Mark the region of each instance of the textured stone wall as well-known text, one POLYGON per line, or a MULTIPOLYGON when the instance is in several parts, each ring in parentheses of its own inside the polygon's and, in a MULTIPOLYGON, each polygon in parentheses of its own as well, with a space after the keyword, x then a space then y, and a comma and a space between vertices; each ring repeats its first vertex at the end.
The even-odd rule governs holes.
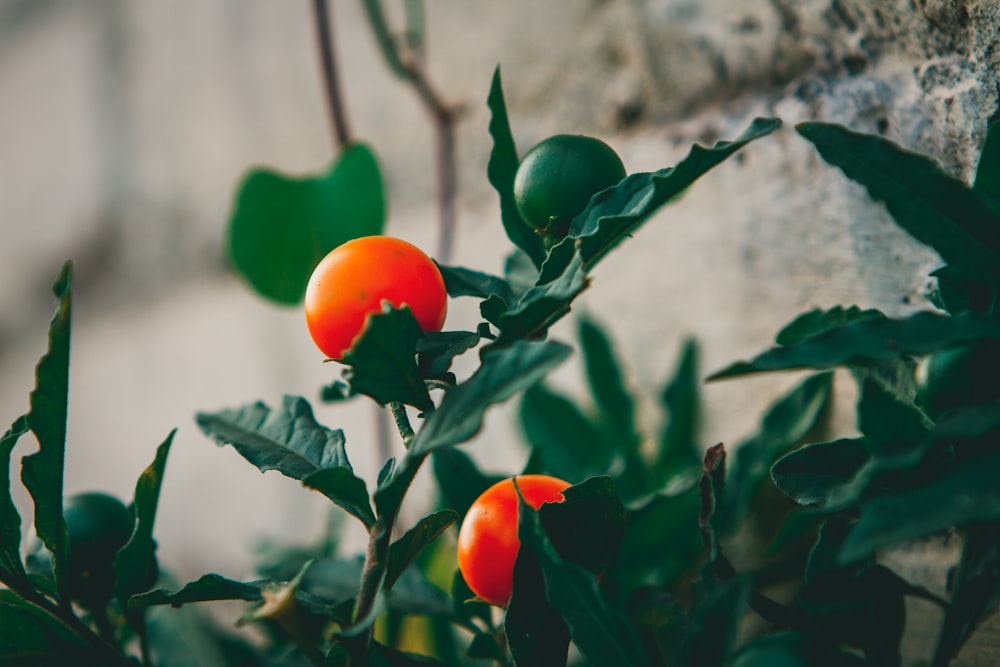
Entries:
MULTIPOLYGON (((307 3, 260 0, 34 1, 0 1, 0 310, 0 418, 11 419, 24 410, 49 313, 47 284, 65 257, 78 262, 68 490, 102 487, 125 496, 167 431, 180 427, 166 479, 158 529, 164 560, 185 577, 213 569, 238 578, 247 566, 246 547, 259 537, 311 540, 324 518, 324 503, 284 478, 259 475, 229 450, 215 449, 194 429, 192 412, 294 393, 311 396, 331 375, 304 334, 300 314, 257 301, 224 267, 220 247, 234 185, 247 167, 261 163, 294 173, 323 168, 332 156, 307 3)), ((706 372, 768 346, 778 326, 809 307, 856 303, 898 314, 925 307, 926 275, 939 261, 897 229, 880 206, 822 161, 790 127, 804 119, 839 122, 930 155, 959 178, 971 178, 988 119, 997 110, 1000 6, 991 0, 576 0, 571 2, 435 0, 428 3, 428 70, 443 95, 467 109, 459 128, 460 202, 455 262, 499 272, 507 246, 484 168, 489 151, 485 96, 494 66, 501 64, 515 137, 522 152, 550 133, 597 133, 618 149, 631 172, 665 167, 685 155, 692 143, 735 137, 755 115, 778 115, 787 127, 706 176, 601 265, 581 306, 609 325, 637 389, 655 393, 672 368, 683 336, 699 338, 706 372)), ((351 126, 381 156, 390 192, 389 231, 431 247, 435 239, 430 125, 414 94, 387 73, 356 2, 334 2, 335 33, 351 126)), ((753 429, 763 406, 798 377, 756 378, 708 386, 705 443, 736 442, 753 429)), ((374 477, 373 414, 357 404, 319 410, 322 421, 346 429, 351 456, 362 475, 374 477)), ((472 450, 489 468, 515 469, 522 455, 509 410, 494 413, 472 450)), ((987 631, 959 664, 997 664, 987 631)), ((852 429, 850 382, 840 378, 839 428, 852 429)), ((569 392, 581 392, 579 368, 570 363, 554 379, 569 392)), ((470 326, 476 304, 454 305, 448 326, 470 326)), ((942 557, 937 550, 927 571, 940 580, 942 557)), ((570 338, 574 327, 566 322, 553 335, 570 338)))

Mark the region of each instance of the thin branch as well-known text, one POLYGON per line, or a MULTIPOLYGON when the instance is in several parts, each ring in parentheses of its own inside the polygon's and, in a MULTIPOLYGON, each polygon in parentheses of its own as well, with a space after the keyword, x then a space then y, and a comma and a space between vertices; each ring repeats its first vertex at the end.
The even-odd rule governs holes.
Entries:
POLYGON ((324 83, 331 123, 334 134, 336 149, 343 149, 350 141, 350 132, 348 128, 339 85, 333 41, 332 19, 327 0, 312 0, 314 22, 319 49, 324 83))
POLYGON ((397 402, 391 402, 389 405, 398 430, 403 440, 405 447, 408 449, 411 442, 415 436, 415 434, 412 428, 404 405, 397 402))

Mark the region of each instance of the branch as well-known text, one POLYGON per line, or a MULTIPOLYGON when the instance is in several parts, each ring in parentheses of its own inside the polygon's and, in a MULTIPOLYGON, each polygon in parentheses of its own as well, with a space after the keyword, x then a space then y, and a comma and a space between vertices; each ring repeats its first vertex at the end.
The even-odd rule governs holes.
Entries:
POLYGON ((343 149, 350 141, 350 133, 347 126, 346 117, 340 92, 333 42, 333 32, 331 28, 332 19, 327 0, 312 0, 314 21, 320 54, 324 84, 335 141, 336 149, 343 149))

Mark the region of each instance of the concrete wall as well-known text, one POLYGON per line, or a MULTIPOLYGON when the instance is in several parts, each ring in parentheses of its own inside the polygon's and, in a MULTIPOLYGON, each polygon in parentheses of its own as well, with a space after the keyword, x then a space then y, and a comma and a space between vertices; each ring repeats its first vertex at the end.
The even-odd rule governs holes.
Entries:
MULTIPOLYGON (((258 0, 1 0, 0 16, 0 416, 11 420, 25 409, 50 310, 49 282, 65 257, 76 260, 77 278, 67 490, 104 488, 124 496, 171 427, 180 427, 168 469, 157 532, 164 561, 185 578, 213 569, 238 578, 247 568, 246 546, 259 538, 312 540, 324 519, 325 502, 280 476, 261 476, 229 449, 216 449, 197 432, 191 414, 259 399, 276 403, 284 392, 310 396, 335 374, 309 342, 298 313, 258 301, 225 268, 220 245, 234 187, 248 166, 263 163, 292 173, 321 169, 333 156, 307 3, 258 0)), ((599 134, 619 151, 631 172, 661 168, 685 155, 691 143, 734 137, 754 115, 778 115, 788 127, 708 175, 600 266, 580 306, 610 325, 637 389, 653 393, 671 371, 681 338, 694 334, 702 342, 706 372, 764 348, 782 323, 809 307, 852 303, 900 314, 927 306, 921 296, 938 258, 899 232, 882 209, 822 161, 790 127, 804 118, 840 122, 934 156, 949 171, 968 180, 990 115, 997 109, 997 4, 989 0, 579 0, 563 2, 436 0, 428 3, 428 70, 445 97, 467 108, 459 129, 460 195, 456 263, 499 272, 507 247, 484 169, 489 149, 485 99, 493 67, 501 64, 515 136, 522 151, 551 133, 599 134)), ((351 126, 382 158, 390 194, 390 232, 431 248, 435 238, 430 124, 412 92, 387 74, 357 3, 336 1, 332 10, 351 126)), ((705 443, 735 442, 752 430, 763 406, 798 377, 759 378, 709 386, 705 443)), ((354 465, 370 480, 376 471, 372 409, 357 403, 319 409, 321 421, 345 429, 354 465)), ((490 468, 515 470, 523 457, 509 409, 492 414, 472 451, 490 468)), ((475 303, 455 303, 447 327, 474 326, 475 303)), ((581 392, 579 368, 570 363, 554 379, 570 392, 581 392)), ((850 430, 851 406, 844 402, 837 417, 850 430)), ((837 391, 849 401, 851 386, 843 377, 837 391)), ((571 322, 553 332, 570 338, 571 322)))

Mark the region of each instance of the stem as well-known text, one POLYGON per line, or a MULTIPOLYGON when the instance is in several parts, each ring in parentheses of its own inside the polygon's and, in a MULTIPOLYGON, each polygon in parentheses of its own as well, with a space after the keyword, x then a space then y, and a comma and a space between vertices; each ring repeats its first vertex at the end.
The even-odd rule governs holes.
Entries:
POLYGON ((134 667, 133 663, 112 643, 99 636, 71 612, 67 612, 61 607, 54 604, 45 597, 32 590, 16 590, 15 592, 25 601, 39 608, 68 629, 90 643, 95 652, 105 660, 107 665, 121 665, 127 667, 134 667))
POLYGON ((405 407, 402 403, 392 402, 389 405, 398 430, 403 440, 404 446, 408 449, 415 435, 408 418, 405 407))
POLYGON ((455 124, 460 114, 459 109, 446 103, 431 84, 422 64, 421 55, 398 40, 394 40, 390 32, 379 0, 365 0, 364 5, 378 44, 390 68, 394 73, 412 86, 431 117, 435 132, 435 146, 437 181, 437 197, 439 213, 439 235, 437 257, 442 263, 449 263, 453 249, 455 221, 455 202, 457 187, 457 173, 455 157, 455 124))
POLYGON ((331 28, 332 19, 327 0, 312 0, 313 11, 316 34, 319 46, 324 85, 335 142, 336 149, 343 149, 350 141, 350 133, 348 128, 339 85, 333 41, 333 32, 331 28))

